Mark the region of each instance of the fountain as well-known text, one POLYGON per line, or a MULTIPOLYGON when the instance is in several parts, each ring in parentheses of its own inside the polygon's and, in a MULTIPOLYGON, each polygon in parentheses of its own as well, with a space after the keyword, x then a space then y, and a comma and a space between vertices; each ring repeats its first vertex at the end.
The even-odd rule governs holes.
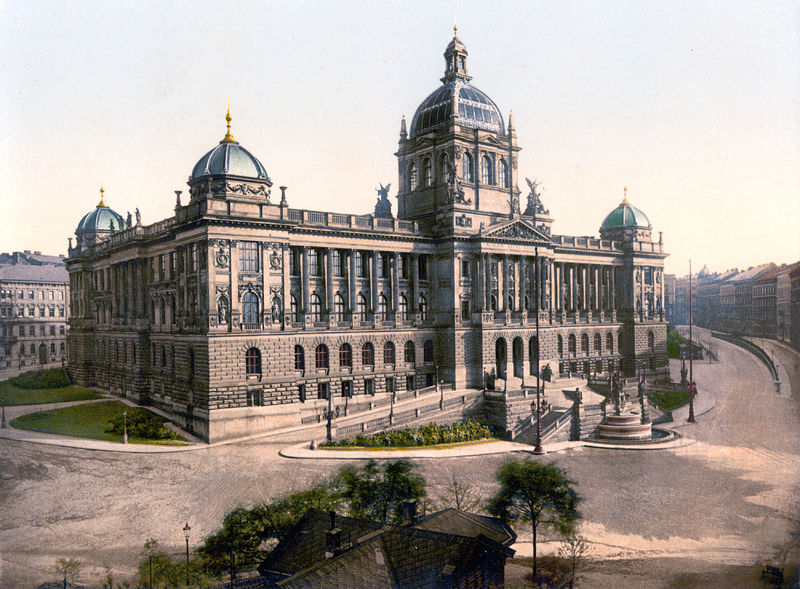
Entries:
MULTIPOLYGON (((663 437, 659 435, 654 436, 652 425, 649 419, 643 418, 644 409, 642 405, 642 413, 634 410, 628 406, 629 396, 624 389, 630 384, 626 381, 620 382, 619 377, 614 376, 611 383, 611 392, 614 399, 614 414, 607 414, 596 430, 596 438, 604 441, 619 442, 644 442, 663 437)), ((643 389, 640 381, 638 390, 641 401, 643 398, 643 389)))

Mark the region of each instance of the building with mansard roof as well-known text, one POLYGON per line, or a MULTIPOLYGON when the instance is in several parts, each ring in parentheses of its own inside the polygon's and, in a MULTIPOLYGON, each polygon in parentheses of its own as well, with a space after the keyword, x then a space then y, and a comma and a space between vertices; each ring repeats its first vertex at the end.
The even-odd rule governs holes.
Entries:
POLYGON ((232 137, 229 112, 227 134, 191 169, 188 200, 179 193, 173 216, 151 225, 111 219, 80 224, 67 261, 71 282, 70 365, 77 381, 99 386, 170 412, 175 422, 210 442, 298 424, 323 409, 327 398, 382 397, 433 385, 436 377, 457 389, 479 391, 487 387, 518 388, 535 374, 537 311, 540 362, 556 375, 612 371, 630 374, 667 363, 662 240, 653 241, 649 218, 625 199, 609 214, 594 212, 601 224, 599 237, 557 235, 534 181, 529 181, 526 202, 521 204, 518 140, 511 115, 506 122, 498 106, 471 82, 465 45, 455 36, 445 50, 445 71, 440 84, 418 107, 409 127, 402 119, 398 148, 397 215, 393 215, 387 187, 381 186, 374 214, 302 210, 291 207, 286 186, 276 191, 264 165, 232 137))

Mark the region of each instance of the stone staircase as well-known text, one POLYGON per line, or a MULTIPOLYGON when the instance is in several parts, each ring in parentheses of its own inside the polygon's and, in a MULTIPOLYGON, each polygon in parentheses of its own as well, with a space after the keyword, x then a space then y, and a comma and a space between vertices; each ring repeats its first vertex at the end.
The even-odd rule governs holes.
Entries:
POLYGON ((573 421, 573 429, 572 433, 574 440, 584 440, 593 435, 602 421, 605 415, 600 404, 588 405, 583 406, 581 411, 582 415, 579 424, 577 419, 573 421))

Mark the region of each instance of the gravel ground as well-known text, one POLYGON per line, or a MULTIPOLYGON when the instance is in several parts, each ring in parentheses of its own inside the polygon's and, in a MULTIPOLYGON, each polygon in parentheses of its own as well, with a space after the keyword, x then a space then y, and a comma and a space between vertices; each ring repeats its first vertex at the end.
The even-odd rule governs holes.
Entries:
MULTIPOLYGON (((758 563, 782 559, 796 545, 800 502, 800 410, 797 399, 773 393, 766 369, 746 353, 720 341, 721 363, 695 365, 695 375, 701 394, 715 394, 716 408, 698 417, 696 425, 678 427, 681 434, 696 439, 696 443, 676 449, 648 452, 581 448, 543 457, 544 461, 558 463, 577 484, 583 517, 580 532, 590 540, 592 563, 585 573, 584 587, 716 587, 714 579, 751 574, 758 563)), ((81 579, 88 584, 110 571, 118 578, 133 577, 143 542, 152 536, 177 556, 183 554, 182 526, 189 521, 192 545, 216 529, 225 513, 236 506, 264 502, 330 478, 345 462, 283 459, 277 455, 281 446, 257 441, 184 453, 148 455, 79 450, 0 439, 0 588, 30 587, 55 577, 55 561, 66 556, 83 562, 81 579)), ((486 498, 496 491, 495 472, 511 455, 415 461, 428 482, 429 493, 434 499, 453 476, 471 484, 486 498)), ((530 554, 525 531, 520 530, 519 554, 530 554)), ((543 544, 542 553, 555 553, 557 542, 543 544)))

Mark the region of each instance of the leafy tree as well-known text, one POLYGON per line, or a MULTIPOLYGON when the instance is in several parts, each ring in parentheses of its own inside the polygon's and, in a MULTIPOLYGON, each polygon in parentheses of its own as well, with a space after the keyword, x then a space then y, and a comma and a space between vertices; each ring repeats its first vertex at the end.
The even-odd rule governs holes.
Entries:
POLYGON ((362 468, 347 467, 341 470, 338 476, 342 497, 348 501, 350 515, 384 523, 401 523, 403 513, 403 501, 411 499, 420 499, 425 496, 425 480, 419 475, 413 472, 414 466, 407 459, 391 462, 379 467, 373 459, 362 468))
POLYGON ((569 585, 570 589, 574 587, 575 576, 578 571, 582 567, 586 560, 585 556, 588 549, 588 543, 585 537, 573 533, 569 535, 559 548, 559 555, 568 562, 570 569, 570 581, 569 585))
POLYGON ((444 508, 451 507, 463 511, 472 512, 480 510, 483 499, 479 493, 469 484, 462 484, 453 476, 451 483, 447 486, 439 497, 439 504, 444 508))
POLYGON ((667 350, 669 358, 678 358, 681 342, 682 344, 682 339, 678 331, 670 326, 667 326, 667 350))
POLYGON ((533 579, 537 583, 537 533, 540 525, 554 528, 564 534, 571 533, 575 521, 580 517, 576 507, 580 499, 572 488, 574 481, 569 480, 561 469, 553 465, 545 465, 534 462, 509 462, 498 469, 496 476, 501 485, 499 491, 488 503, 488 512, 509 522, 530 522, 532 529, 533 555, 533 579))
POLYGON ((63 585, 64 589, 68 587, 73 586, 80 572, 81 562, 71 559, 66 559, 62 558, 57 560, 56 565, 60 577, 63 577, 63 585))
POLYGON ((251 508, 237 508, 225 516, 221 529, 207 538, 198 550, 202 567, 210 574, 219 575, 227 571, 235 580, 237 570, 258 565, 267 552, 262 547, 263 543, 277 544, 310 508, 314 508, 326 511, 339 508, 339 498, 327 484, 294 494, 270 504, 261 505, 251 508))

